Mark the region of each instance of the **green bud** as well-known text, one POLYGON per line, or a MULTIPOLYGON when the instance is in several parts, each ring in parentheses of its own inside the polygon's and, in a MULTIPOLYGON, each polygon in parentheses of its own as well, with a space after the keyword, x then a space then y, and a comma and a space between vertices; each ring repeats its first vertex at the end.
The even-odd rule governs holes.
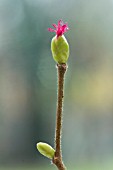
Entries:
POLYGON ((53 37, 52 41, 51 42, 51 49, 53 57, 56 62, 60 64, 66 63, 68 59, 69 55, 69 45, 64 35, 61 36, 60 35, 57 39, 57 36, 53 37))
POLYGON ((53 159, 55 151, 51 146, 46 143, 40 142, 38 143, 37 144, 37 148, 40 153, 46 157, 49 157, 47 158, 53 159))

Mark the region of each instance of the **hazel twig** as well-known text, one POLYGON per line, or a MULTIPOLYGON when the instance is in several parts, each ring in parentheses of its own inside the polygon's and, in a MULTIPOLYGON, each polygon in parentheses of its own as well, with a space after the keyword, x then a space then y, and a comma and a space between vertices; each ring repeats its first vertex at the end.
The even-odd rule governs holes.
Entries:
POLYGON ((59 170, 66 170, 66 168, 62 160, 62 156, 61 143, 62 125, 63 111, 63 106, 64 90, 64 82, 65 74, 67 69, 67 65, 65 64, 57 64, 58 85, 58 90, 57 103, 56 118, 56 127, 55 131, 56 129, 55 136, 55 154, 53 159, 53 163, 57 166, 59 170))

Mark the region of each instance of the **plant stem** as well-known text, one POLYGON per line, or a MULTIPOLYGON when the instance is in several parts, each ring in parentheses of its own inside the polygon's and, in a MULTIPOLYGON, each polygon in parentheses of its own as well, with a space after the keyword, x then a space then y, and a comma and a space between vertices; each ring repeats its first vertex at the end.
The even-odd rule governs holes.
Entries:
POLYGON ((55 136, 55 154, 53 159, 53 163, 57 166, 58 170, 66 170, 66 168, 62 160, 62 154, 61 145, 61 141, 62 125, 62 118, 63 106, 64 90, 64 79, 67 68, 67 65, 65 64, 57 64, 58 81, 58 87, 57 102, 56 118, 56 127, 55 131, 56 129, 55 136))

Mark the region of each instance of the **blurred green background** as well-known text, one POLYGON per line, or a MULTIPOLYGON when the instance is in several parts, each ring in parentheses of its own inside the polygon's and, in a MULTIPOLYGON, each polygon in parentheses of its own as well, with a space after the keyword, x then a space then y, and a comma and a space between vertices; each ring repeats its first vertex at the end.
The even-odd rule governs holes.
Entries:
POLYGON ((36 142, 43 141, 54 146, 55 108, 56 110, 57 81, 55 63, 52 58, 50 48, 51 38, 55 35, 46 30, 52 23, 56 23, 60 19, 69 23, 70 31, 65 35, 70 45, 70 56, 68 64, 69 68, 66 76, 65 91, 64 116, 62 142, 63 158, 68 170, 113 170, 113 0, 62 0, 0 0, 0 170, 52 170, 57 169, 51 165, 50 161, 39 154, 36 149, 36 142))

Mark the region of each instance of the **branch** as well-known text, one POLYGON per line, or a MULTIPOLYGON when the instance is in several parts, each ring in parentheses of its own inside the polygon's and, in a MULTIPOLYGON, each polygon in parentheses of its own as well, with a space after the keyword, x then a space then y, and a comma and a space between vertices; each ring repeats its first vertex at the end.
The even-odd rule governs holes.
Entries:
POLYGON ((63 106, 64 90, 64 79, 67 68, 67 65, 65 64, 57 64, 58 81, 58 90, 57 103, 56 118, 56 126, 55 141, 55 153, 54 157, 52 161, 53 161, 53 165, 54 164, 57 166, 58 170, 66 170, 66 168, 62 160, 62 154, 61 145, 61 141, 62 125, 62 118, 63 106))

